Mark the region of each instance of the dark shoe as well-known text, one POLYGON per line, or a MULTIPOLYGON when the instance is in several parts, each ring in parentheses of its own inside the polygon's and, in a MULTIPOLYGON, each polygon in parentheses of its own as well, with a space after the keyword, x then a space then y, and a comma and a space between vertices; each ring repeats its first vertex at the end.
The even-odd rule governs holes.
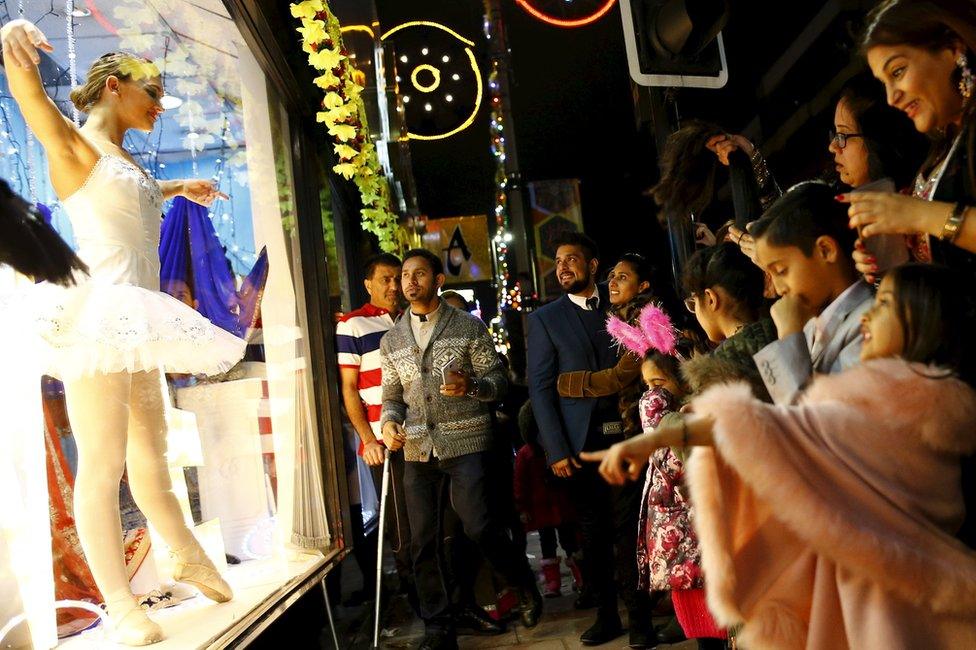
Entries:
POLYGON ((581 635, 580 640, 581 644, 586 646, 599 645, 606 643, 622 635, 624 631, 619 618, 612 619, 606 618, 598 618, 595 624, 588 629, 581 635))
POLYGON ((675 617, 671 617, 666 624, 658 628, 656 632, 656 639, 658 644, 672 644, 687 640, 680 626, 675 617))
POLYGON ((418 647, 418 650, 457 650, 458 646, 454 634, 446 631, 428 632, 418 647))
POLYGON ((574 602, 574 609, 581 610, 591 609, 595 607, 599 604, 594 592, 584 586, 582 590, 578 592, 578 596, 574 602))
POLYGON ((518 613, 520 622, 527 628, 531 628, 536 626, 542 614, 543 602, 543 598, 533 578, 530 584, 519 590, 519 603, 516 609, 518 613))
POLYGON ((642 626, 638 628, 631 626, 629 630, 629 647, 637 649, 655 648, 658 644, 657 636, 654 631, 646 626, 642 626))
POLYGON ((504 625, 494 620, 482 608, 472 605, 470 605, 457 612, 456 619, 456 626, 473 632, 480 635, 496 635, 504 633, 505 629, 504 625))

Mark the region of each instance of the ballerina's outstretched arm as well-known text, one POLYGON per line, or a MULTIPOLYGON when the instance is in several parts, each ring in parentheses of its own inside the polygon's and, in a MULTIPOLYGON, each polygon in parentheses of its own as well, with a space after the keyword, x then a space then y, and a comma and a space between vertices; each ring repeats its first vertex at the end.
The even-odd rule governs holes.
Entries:
POLYGON ((99 152, 81 135, 73 123, 63 115, 45 91, 38 69, 40 58, 38 50, 51 53, 54 49, 40 29, 27 20, 19 19, 5 24, 0 31, 5 68, 11 92, 24 118, 43 146, 50 162, 53 186, 60 197, 68 196, 81 185, 100 156, 99 152))
POLYGON ((165 199, 182 196, 208 208, 218 198, 229 199, 228 195, 220 191, 212 180, 205 179, 181 179, 158 181, 165 199))

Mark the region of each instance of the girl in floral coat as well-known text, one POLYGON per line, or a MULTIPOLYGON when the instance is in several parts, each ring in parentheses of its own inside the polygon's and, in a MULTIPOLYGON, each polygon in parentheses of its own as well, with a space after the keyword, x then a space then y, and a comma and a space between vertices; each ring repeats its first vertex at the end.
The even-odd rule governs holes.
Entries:
MULTIPOLYGON (((758 398, 769 401, 768 395, 751 356, 776 337, 775 328, 769 318, 760 318, 764 278, 762 272, 732 245, 727 243, 699 251, 688 260, 683 279, 689 297, 686 304, 716 348, 707 354, 695 356, 679 364, 678 357, 689 355, 656 352, 644 361, 642 371, 648 390, 639 404, 644 432, 663 426, 680 425, 684 416, 676 412, 680 405, 678 398, 699 394, 712 385, 731 381, 746 380, 758 398)), ((645 550, 637 554, 642 583, 650 589, 670 589, 677 617, 687 637, 698 639, 700 649, 725 647, 726 632, 714 621, 707 608, 699 542, 693 526, 694 513, 684 481, 684 450, 663 447, 652 454, 647 474, 640 540, 645 550)))

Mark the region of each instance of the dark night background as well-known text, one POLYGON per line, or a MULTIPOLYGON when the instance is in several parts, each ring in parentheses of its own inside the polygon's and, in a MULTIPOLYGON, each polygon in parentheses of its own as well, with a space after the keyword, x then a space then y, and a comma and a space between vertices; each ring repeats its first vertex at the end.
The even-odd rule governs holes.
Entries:
MULTIPOLYGON (((510 0, 501 1, 511 55, 512 101, 520 166, 524 181, 564 178, 580 178, 585 229, 601 245, 605 269, 620 253, 636 249, 654 256, 659 268, 668 269, 666 239, 656 220, 656 206, 642 193, 655 183, 658 172, 653 132, 646 109, 648 90, 631 84, 624 49, 619 3, 598 22, 578 28, 564 29, 540 22, 510 0)), ((724 34, 730 82, 721 90, 678 89, 670 113, 678 119, 699 118, 714 121, 733 132, 744 132, 761 147, 782 187, 821 173, 827 160, 826 146, 836 92, 858 65, 852 45, 870 2, 755 1, 734 3, 724 34)), ((490 213, 493 203, 493 161, 489 153, 488 112, 484 104, 473 126, 448 139, 434 142, 410 141, 421 213, 432 217, 490 213)), ((487 64, 482 3, 477 0, 377 0, 378 15, 384 30, 407 20, 434 20, 445 24, 474 41, 484 75, 487 64)), ((396 35, 395 48, 416 47, 417 33, 396 35)), ((721 207, 712 211, 715 219, 723 215, 721 207)), ((412 101, 407 113, 422 108, 412 101)))

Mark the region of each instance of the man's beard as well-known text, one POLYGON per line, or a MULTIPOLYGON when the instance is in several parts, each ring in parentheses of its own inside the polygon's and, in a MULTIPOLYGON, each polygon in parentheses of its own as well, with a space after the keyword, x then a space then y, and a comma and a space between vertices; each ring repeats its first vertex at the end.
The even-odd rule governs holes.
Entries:
POLYGON ((587 288, 590 283, 590 277, 589 274, 583 278, 576 279, 564 290, 568 294, 576 294, 587 288))

